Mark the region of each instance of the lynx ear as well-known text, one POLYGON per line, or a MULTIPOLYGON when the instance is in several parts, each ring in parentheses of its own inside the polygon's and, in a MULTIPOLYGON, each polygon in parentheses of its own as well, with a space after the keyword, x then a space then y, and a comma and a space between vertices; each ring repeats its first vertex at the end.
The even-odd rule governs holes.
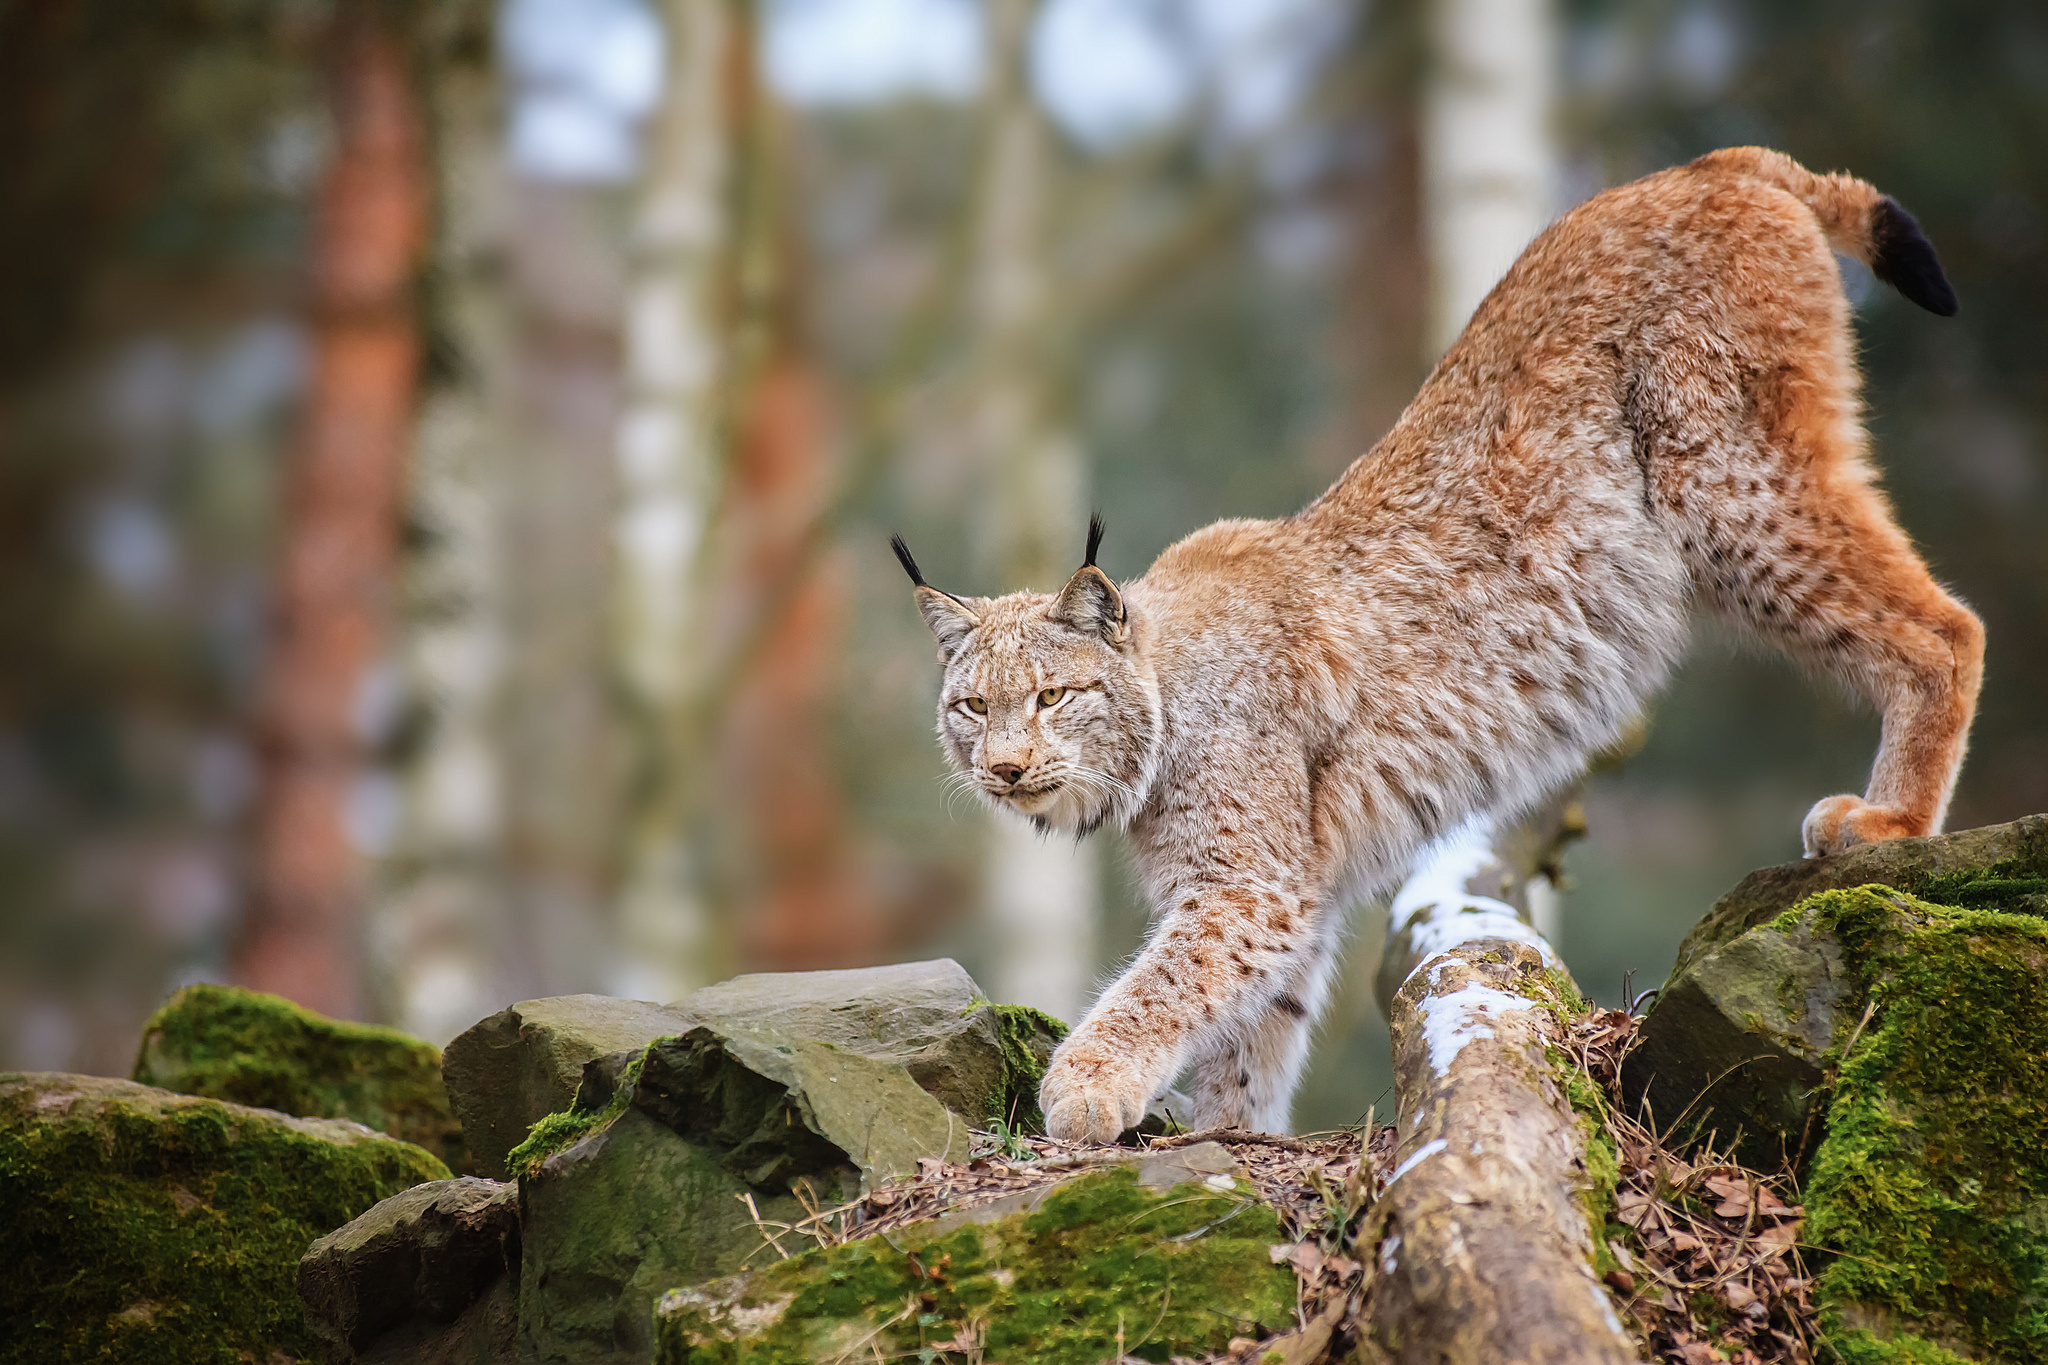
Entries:
POLYGON ((1083 566, 1069 581, 1049 610, 1050 618, 1086 633, 1097 634, 1111 644, 1122 643, 1127 635, 1127 619, 1125 607, 1119 590, 1103 571, 1092 564, 1083 566))
POLYGON ((1084 563, 1063 590, 1049 611, 1050 617, 1085 633, 1097 634, 1110 643, 1121 643, 1126 636, 1126 612, 1119 590, 1103 571, 1096 566, 1096 558, 1105 530, 1101 516, 1091 515, 1084 563))
POLYGON ((949 660, 958 650, 968 633, 980 624, 980 618, 963 601, 928 586, 920 585, 914 592, 922 615, 938 642, 942 655, 949 660))
POLYGON ((921 613, 938 642, 943 658, 950 660, 966 636, 981 620, 963 601, 927 585, 901 535, 892 536, 891 548, 915 586, 914 593, 921 613))

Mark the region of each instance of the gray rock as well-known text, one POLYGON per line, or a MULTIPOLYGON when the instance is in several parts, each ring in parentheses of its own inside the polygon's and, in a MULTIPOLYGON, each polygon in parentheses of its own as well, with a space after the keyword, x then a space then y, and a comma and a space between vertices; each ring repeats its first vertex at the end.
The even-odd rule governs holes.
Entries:
POLYGON ((520 1256, 518 1187, 474 1177, 424 1183, 383 1201, 349 1223, 315 1242, 299 1264, 296 1288, 329 1365, 345 1365, 380 1357, 467 1360, 476 1348, 511 1347, 514 1315, 490 1310, 472 1315, 471 1309, 495 1289, 516 1283, 520 1256))
POLYGON ((584 995, 522 1002, 474 1026, 446 1048, 443 1074, 478 1169, 506 1176, 505 1156, 540 1118, 572 1107, 602 1108, 628 1062, 651 1041, 706 1024, 771 1031, 782 1038, 828 1043, 877 1061, 900 1064, 922 1088, 971 1125, 1013 1115, 1028 1122, 1035 1114, 1035 1086, 1064 1027, 1031 1011, 989 1004, 957 962, 940 960, 852 970, 744 975, 705 989, 672 1006, 584 995))
POLYGON ((666 1289, 732 1274, 754 1257, 775 1256, 772 1241, 805 1212, 796 1189, 816 1208, 851 1198, 865 1183, 915 1171, 920 1160, 965 1160, 970 1136, 964 1123, 915 1084, 904 1067, 758 1025, 699 1026, 648 1048, 632 1097, 604 1126, 543 1160, 522 1180, 524 1209, 520 1310, 522 1347, 533 1360, 571 1362, 646 1360, 652 1355, 651 1310, 666 1289))
POLYGON ((452 1041, 443 1052, 443 1076, 471 1158, 478 1170, 501 1179, 507 1175, 505 1156, 540 1118, 569 1108, 575 1099, 585 1062, 611 1053, 639 1049, 654 1038, 687 1030, 695 1020, 671 1007, 598 995, 574 995, 523 1001, 480 1022, 452 1041))
POLYGON ((402 1325, 376 1340, 355 1357, 356 1365, 513 1365, 519 1361, 517 1331, 517 1282, 514 1276, 501 1276, 451 1324, 440 1324, 417 1320, 402 1325))
POLYGON ((743 975, 697 992, 682 1003, 699 1019, 764 1027, 786 1036, 833 1044, 876 1060, 902 1064, 918 1084, 957 1114, 979 1124, 986 1119, 990 1097, 1001 1092, 1006 1079, 998 1015, 966 971, 950 959, 847 970, 743 975))
POLYGON ((1837 943, 1803 920, 1784 926, 1765 923, 1716 948, 1695 955, 1682 973, 1673 974, 1640 1028, 1638 1044, 1626 1063, 1625 1078, 1634 1095, 1645 1096, 1661 1127, 1684 1122, 1718 1130, 1724 1140, 1742 1134, 1742 1153, 1753 1163, 1773 1169, 1811 1137, 1808 1121, 1811 1099, 1824 1078, 1824 1060, 1838 1023, 1837 1005, 1854 990, 1837 943))

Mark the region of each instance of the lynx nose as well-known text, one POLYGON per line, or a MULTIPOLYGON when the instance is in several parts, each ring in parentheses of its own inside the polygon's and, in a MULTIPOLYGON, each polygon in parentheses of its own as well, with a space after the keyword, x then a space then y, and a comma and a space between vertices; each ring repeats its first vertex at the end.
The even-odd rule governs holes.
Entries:
POLYGON ((1004 762, 990 765, 989 771, 1000 780, 1007 784, 1015 784, 1023 774, 1023 769, 1017 764, 1004 762))

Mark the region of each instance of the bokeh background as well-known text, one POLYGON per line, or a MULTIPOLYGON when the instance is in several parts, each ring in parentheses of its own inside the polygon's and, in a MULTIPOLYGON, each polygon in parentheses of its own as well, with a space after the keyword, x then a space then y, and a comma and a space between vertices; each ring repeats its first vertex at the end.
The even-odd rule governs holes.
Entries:
MULTIPOLYGON (((0 1066, 126 1073, 142 1018, 178 984, 234 979, 442 1040, 514 999, 580 990, 666 999, 734 972, 957 955, 991 993, 1073 1016, 1145 926, 1117 838, 1042 842, 947 794, 931 733, 932 651, 885 541, 900 528, 936 582, 965 593, 1054 586, 1077 564, 1087 511, 1107 516, 1106 568, 1134 577, 1165 544, 1214 517, 1290 511, 1384 432, 1485 288, 1544 221, 1600 189, 1726 144, 1758 142, 1873 180, 1920 216, 1963 300, 1953 322, 1917 312, 1847 261, 1879 463, 1908 530, 1989 625, 1989 677, 1952 828, 2048 810, 2048 12, 2031 0, 735 0, 0 0, 0 1066)), ((1817 795, 1862 787, 1876 722, 1845 698, 1705 630, 1634 755, 1587 786, 1588 838, 1570 851, 1557 937, 1580 982, 1608 1003, 1659 981, 1684 930, 1743 871, 1796 856, 1798 818, 1817 795)), ((1307 1127, 1354 1122, 1388 1087, 1367 914, 1298 1113, 1307 1127)))

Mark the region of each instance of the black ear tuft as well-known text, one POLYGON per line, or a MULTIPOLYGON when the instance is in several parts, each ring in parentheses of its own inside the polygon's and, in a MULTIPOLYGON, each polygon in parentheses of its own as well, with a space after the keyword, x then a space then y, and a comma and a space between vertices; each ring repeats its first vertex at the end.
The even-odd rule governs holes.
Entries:
POLYGON ((1091 514, 1084 564, 1084 568, 1096 564, 1099 547, 1104 535, 1105 528, 1100 513, 1091 514))
POLYGON ((891 547, 900 563, 916 587, 928 586, 900 533, 891 537, 891 547))
POLYGON ((1958 310, 1958 299, 1946 278, 1934 249, 1913 216, 1893 198, 1886 196, 1872 209, 1870 231, 1873 273, 1912 302, 1942 317, 1954 316, 1958 310))

